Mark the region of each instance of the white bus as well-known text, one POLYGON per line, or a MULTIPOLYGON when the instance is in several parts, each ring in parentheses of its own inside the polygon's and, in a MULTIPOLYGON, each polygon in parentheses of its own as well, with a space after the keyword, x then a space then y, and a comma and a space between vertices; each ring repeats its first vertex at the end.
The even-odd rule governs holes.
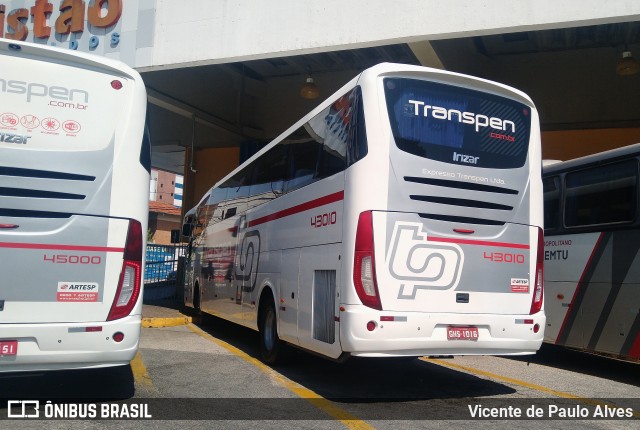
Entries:
POLYGON ((543 176, 545 212, 545 273, 547 324, 544 341, 562 346, 634 359, 640 358, 640 257, 639 178, 640 144, 630 146, 544 167, 543 176))
POLYGON ((214 186, 187 215, 184 230, 191 239, 185 290, 185 303, 259 331, 264 361, 276 364, 288 344, 334 359, 350 356, 418 356, 428 354, 532 354, 542 345, 544 322, 542 276, 542 195, 540 138, 537 111, 528 96, 504 85, 459 74, 416 66, 381 64, 363 72, 214 186))
POLYGON ((145 133, 146 91, 138 73, 119 62, 61 49, 0 39, 0 274, 0 372, 66 369, 127 365, 137 351, 140 330, 142 298, 141 276, 146 238, 150 168, 150 145, 145 133))

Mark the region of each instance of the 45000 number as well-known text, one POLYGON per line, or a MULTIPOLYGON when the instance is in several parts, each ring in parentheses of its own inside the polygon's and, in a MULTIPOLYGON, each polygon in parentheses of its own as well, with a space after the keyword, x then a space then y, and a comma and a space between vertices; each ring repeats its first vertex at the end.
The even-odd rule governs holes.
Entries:
POLYGON ((50 262, 54 264, 77 264, 90 265, 88 264, 96 265, 101 264, 102 260, 101 256, 75 255, 69 255, 59 254, 49 255, 45 254, 43 257, 44 261, 50 262))

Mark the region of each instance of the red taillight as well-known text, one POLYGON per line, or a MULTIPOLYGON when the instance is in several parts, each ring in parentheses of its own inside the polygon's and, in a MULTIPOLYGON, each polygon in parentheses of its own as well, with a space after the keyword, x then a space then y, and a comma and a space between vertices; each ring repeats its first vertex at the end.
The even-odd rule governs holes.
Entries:
POLYGON ((382 310, 381 302, 379 297, 375 272, 375 261, 373 235, 372 212, 368 211, 360 214, 358 222, 355 242, 354 263, 353 278, 356 291, 360 299, 364 305, 375 309, 382 310))
POLYGON ((544 272, 543 268, 544 262, 544 239, 543 230, 539 227, 537 251, 536 271, 532 302, 530 311, 530 315, 537 313, 542 309, 543 303, 543 296, 544 272))
POLYGON ((115 297, 107 320, 110 321, 125 317, 129 315, 136 303, 140 294, 141 286, 141 280, 143 243, 142 228, 140 222, 130 219, 123 259, 123 264, 115 297))

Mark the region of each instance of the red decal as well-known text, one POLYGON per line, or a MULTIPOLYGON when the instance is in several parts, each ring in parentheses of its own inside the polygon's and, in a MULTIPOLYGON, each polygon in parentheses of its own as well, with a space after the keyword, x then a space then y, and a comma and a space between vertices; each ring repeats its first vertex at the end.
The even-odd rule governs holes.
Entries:
POLYGON ((640 334, 638 334, 629 352, 629 356, 635 358, 640 358, 640 334))
POLYGON ((428 237, 428 241, 451 243, 471 245, 487 246, 496 247, 501 247, 519 249, 530 249, 530 244, 519 244, 500 242, 495 242, 474 240, 460 239, 454 238, 428 237))
POLYGON ((52 250, 77 251, 100 252, 124 252, 124 248, 94 246, 73 245, 53 244, 36 244, 22 243, 0 242, 0 248, 19 249, 29 249, 52 250))
POLYGON ((98 302, 98 293, 96 292, 91 293, 81 292, 57 292, 57 302, 98 302))
POLYGON ((286 209, 249 221, 248 222, 247 226, 251 227, 286 217, 323 206, 332 203, 344 200, 344 191, 340 191, 335 193, 286 209))
POLYGON ((484 259, 490 260, 490 261, 498 263, 503 263, 524 264, 526 260, 526 255, 522 254, 495 252, 487 253, 486 250, 483 254, 484 259))
POLYGON ((590 266, 593 259, 601 243, 604 236, 604 232, 601 232, 592 251, 588 261, 584 268, 583 272, 578 283, 575 291, 570 303, 563 322, 558 333, 558 335, 554 343, 558 343, 567 323, 569 316, 571 313, 571 307, 575 301, 576 298, 583 285, 583 282, 587 271, 590 266))
POLYGON ((337 214, 334 210, 333 212, 320 215, 312 216, 310 222, 311 226, 315 228, 324 227, 331 225, 336 224, 337 220, 337 214))

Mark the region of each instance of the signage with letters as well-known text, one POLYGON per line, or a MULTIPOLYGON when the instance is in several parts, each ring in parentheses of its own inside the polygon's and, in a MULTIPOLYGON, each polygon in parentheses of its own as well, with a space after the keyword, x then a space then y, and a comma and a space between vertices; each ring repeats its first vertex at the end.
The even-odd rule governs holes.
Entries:
MULTIPOLYGON (((53 34, 52 44, 67 37, 70 49, 78 49, 78 36, 82 34, 86 28, 105 29, 114 28, 119 21, 122 14, 123 0, 96 0, 92 1, 76 0, 63 0, 59 2, 54 2, 47 0, 34 0, 31 7, 16 8, 12 10, 5 4, 0 3, 0 37, 12 40, 26 41, 31 33, 35 43, 49 42, 53 34), (54 7, 53 2, 59 5, 54 7)), ((120 42, 120 35, 114 32, 107 35, 113 48, 120 42)), ((89 50, 95 49, 100 43, 100 38, 94 34, 89 40, 89 50)))

